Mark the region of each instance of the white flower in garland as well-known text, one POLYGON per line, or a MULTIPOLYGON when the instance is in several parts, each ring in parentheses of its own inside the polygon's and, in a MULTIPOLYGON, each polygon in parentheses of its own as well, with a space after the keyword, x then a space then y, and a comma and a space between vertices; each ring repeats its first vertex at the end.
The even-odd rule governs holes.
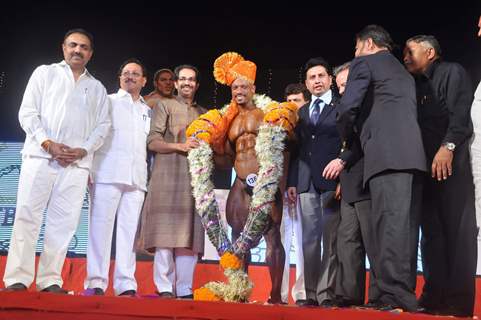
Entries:
MULTIPOLYGON (((214 188, 211 178, 213 167, 212 150, 209 144, 201 140, 199 147, 190 151, 188 156, 190 171, 192 177, 191 182, 197 210, 209 238, 218 251, 229 283, 215 282, 209 283, 194 292, 194 299, 202 300, 247 301, 252 289, 252 284, 247 275, 241 268, 240 260, 252 247, 256 245, 266 230, 274 199, 283 170, 283 153, 287 131, 293 125, 289 120, 290 116, 295 124, 297 116, 292 105, 283 106, 264 95, 255 95, 252 100, 256 106, 262 109, 265 114, 264 123, 259 128, 255 148, 259 166, 258 176, 251 200, 248 217, 243 232, 233 245, 229 240, 226 231, 220 221, 220 215, 213 188, 214 188), (268 113, 273 113, 273 117, 267 117, 268 113), (284 125, 287 120, 288 126, 284 125)), ((225 115, 231 106, 227 105, 219 111, 221 116, 225 115)), ((205 121, 194 125, 198 128, 204 125, 212 125, 205 121)), ((206 126, 205 130, 193 131, 204 134, 209 130, 206 126)))

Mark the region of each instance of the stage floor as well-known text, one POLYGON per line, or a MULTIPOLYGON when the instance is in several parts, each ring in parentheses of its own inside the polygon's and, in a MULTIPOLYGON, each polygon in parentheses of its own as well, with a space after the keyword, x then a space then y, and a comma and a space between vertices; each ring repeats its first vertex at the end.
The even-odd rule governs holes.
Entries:
POLYGON ((316 308, 311 308, 292 306, 266 305, 254 303, 243 304, 237 303, 209 302, 201 302, 189 300, 155 298, 151 296, 136 298, 107 296, 103 297, 58 295, 49 293, 27 292, 0 292, 0 319, 41 319, 58 320, 62 319, 75 320, 85 319, 92 320, 134 319, 171 319, 194 320, 206 319, 241 320, 318 320, 327 319, 350 320, 402 320, 457 319, 452 317, 444 317, 407 313, 398 313, 356 309, 316 308))
MULTIPOLYGON (((326 319, 367 319, 371 320, 384 319, 443 319, 447 317, 437 317, 419 314, 403 313, 393 313, 370 310, 352 309, 334 309, 297 307, 290 296, 289 306, 271 305, 263 305, 269 296, 270 284, 267 266, 250 266, 249 275, 254 283, 254 287, 249 304, 226 303, 216 302, 201 302, 188 300, 170 299, 161 299, 154 294, 155 288, 152 279, 152 261, 138 261, 137 265, 136 276, 138 287, 139 298, 114 297, 111 283, 104 297, 93 297, 81 296, 86 272, 84 258, 66 258, 62 274, 64 281, 63 287, 73 293, 66 296, 36 292, 34 284, 30 287, 28 292, 0 292, 0 319, 70 319, 155 319, 221 319, 225 320, 236 319, 249 320, 292 319, 296 320, 313 319, 319 320, 326 319)), ((217 263, 199 263, 196 268, 194 280, 194 288, 198 288, 209 281, 225 279, 217 263)), ((475 315, 481 317, 481 279, 477 278, 477 290, 475 315)), ((0 256, 0 274, 3 275, 6 260, 6 256, 0 256)), ((423 284, 423 276, 418 276, 417 294, 419 294, 423 284)), ((295 275, 295 268, 291 266, 290 275, 290 288, 293 284, 295 275)), ((112 261, 110 279, 112 278, 114 260, 112 261)), ((0 282, 0 289, 4 283, 0 282)))

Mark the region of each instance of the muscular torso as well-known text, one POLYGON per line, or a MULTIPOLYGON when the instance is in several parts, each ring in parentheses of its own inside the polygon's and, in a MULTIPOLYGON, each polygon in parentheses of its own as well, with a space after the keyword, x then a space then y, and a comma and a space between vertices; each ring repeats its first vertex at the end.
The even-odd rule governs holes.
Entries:
POLYGON ((249 173, 257 173, 259 169, 259 165, 257 159, 255 151, 255 142, 257 135, 258 128, 262 123, 264 115, 261 109, 256 108, 251 110, 241 110, 231 124, 228 134, 228 138, 230 143, 235 146, 235 156, 234 167, 238 178, 245 179, 249 173))

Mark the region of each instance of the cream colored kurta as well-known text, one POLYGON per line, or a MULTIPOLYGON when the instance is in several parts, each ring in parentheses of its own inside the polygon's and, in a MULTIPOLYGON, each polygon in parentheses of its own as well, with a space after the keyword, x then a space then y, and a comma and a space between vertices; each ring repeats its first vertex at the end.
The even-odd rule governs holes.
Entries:
MULTIPOLYGON (((186 153, 175 153, 166 154, 156 153, 147 195, 142 212, 141 220, 137 236, 137 247, 153 253, 156 248, 189 248, 196 252, 202 253, 204 246, 204 230, 199 217, 195 210, 187 158, 186 153)), ((161 139, 169 143, 182 143, 186 141, 186 129, 190 123, 207 110, 195 104, 189 106, 178 97, 159 101, 153 110, 150 133, 147 139, 147 144, 156 139, 161 139)))

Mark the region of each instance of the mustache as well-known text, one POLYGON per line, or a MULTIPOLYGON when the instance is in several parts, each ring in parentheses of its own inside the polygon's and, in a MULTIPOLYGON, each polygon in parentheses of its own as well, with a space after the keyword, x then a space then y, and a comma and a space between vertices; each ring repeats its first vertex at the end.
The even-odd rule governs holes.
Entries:
POLYGON ((77 57, 75 56, 82 58, 83 60, 84 56, 80 53, 74 53, 70 56, 73 57, 77 57))
POLYGON ((135 80, 131 78, 127 78, 124 82, 125 83, 130 83, 128 82, 133 83, 135 84, 137 82, 135 80))
POLYGON ((191 89, 194 87, 190 85, 185 84, 187 85, 182 85, 180 88, 182 89, 186 87, 191 89))

